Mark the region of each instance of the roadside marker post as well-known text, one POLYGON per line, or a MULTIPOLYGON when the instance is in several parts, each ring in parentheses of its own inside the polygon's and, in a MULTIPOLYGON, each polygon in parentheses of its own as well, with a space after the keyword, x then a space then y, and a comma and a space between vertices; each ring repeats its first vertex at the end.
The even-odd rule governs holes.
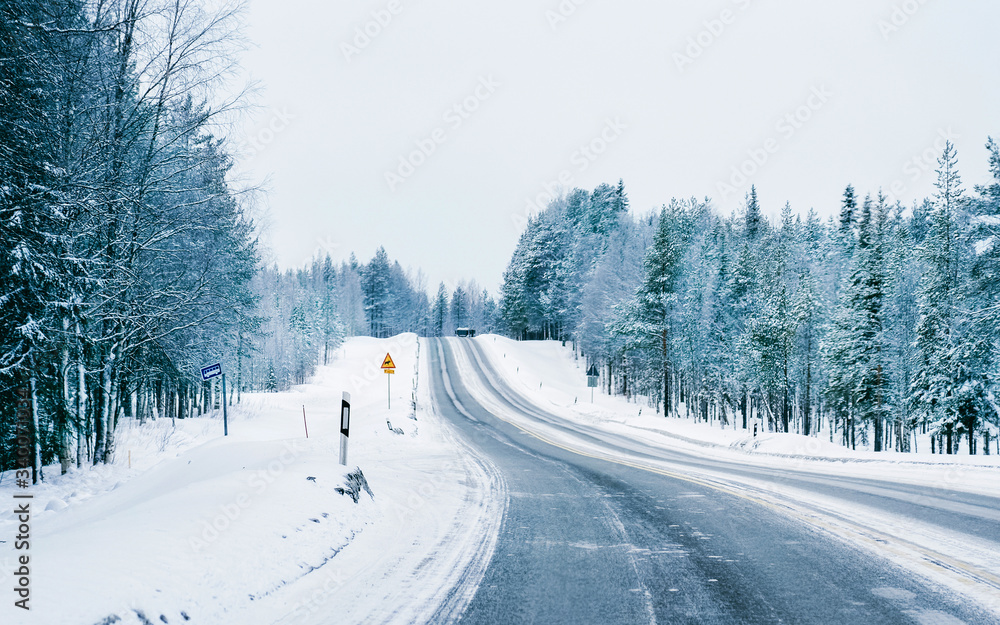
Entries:
POLYGON ((341 417, 341 437, 340 460, 340 465, 347 465, 347 459, 350 415, 350 394, 345 391, 342 396, 341 417))
POLYGON ((308 430, 308 426, 306 418, 306 412, 304 404, 302 407, 304 425, 305 431, 305 435, 308 440, 309 437, 308 430))
MULTIPOLYGON (((395 373, 395 365, 389 353, 387 353, 380 368, 388 375, 391 375, 395 373)), ((391 386, 390 382, 391 378, 387 377, 387 409, 391 409, 391 386)))
POLYGON ((226 378, 225 374, 222 370, 221 363, 215 363, 201 368, 202 381, 208 381, 216 377, 221 376, 222 390, 222 402, 224 422, 224 436, 228 436, 228 421, 227 408, 226 385, 226 378))

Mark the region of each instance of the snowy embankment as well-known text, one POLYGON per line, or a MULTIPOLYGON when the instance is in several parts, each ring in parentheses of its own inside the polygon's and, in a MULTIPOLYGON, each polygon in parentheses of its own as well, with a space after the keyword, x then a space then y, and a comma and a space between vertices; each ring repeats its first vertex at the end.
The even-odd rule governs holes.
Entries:
MULTIPOLYGON (((505 499, 502 480, 490 465, 473 454, 432 414, 426 384, 416 336, 404 335, 388 340, 350 339, 310 382, 285 393, 247 395, 230 412, 230 437, 223 437, 221 414, 186 420, 121 425, 113 464, 58 475, 58 466, 48 467, 46 482, 29 490, 34 496, 30 613, 13 607, 13 599, 0 606, 0 622, 6 624, 183 623, 336 623, 444 621, 460 612, 473 595, 492 552, 505 499), (348 466, 339 465, 339 415, 342 390, 353 398, 348 466), (356 467, 363 471, 374 497, 362 490, 357 503, 337 491, 356 467), (392 409, 387 409, 387 377, 378 368, 388 351, 398 367, 392 381, 392 409), (310 438, 305 437, 303 405, 310 438)), ((0 585, 9 588, 14 567, 14 518, 7 508, 0 515, 0 585)), ((12 502, 12 475, 0 480, 0 497, 12 502)))
POLYGON ((503 337, 489 335, 476 338, 493 364, 511 386, 530 397, 539 405, 576 422, 657 445, 696 451, 700 454, 764 465, 814 470, 820 473, 835 472, 842 475, 870 476, 924 485, 934 484, 981 494, 1000 497, 1000 455, 969 455, 963 450, 957 455, 931 454, 928 440, 922 440, 921 453, 855 451, 830 441, 828 431, 816 436, 778 433, 760 433, 756 436, 742 428, 684 418, 666 418, 647 405, 644 398, 638 403, 594 389, 592 404, 583 361, 574 359, 572 350, 555 341, 514 341, 503 337))

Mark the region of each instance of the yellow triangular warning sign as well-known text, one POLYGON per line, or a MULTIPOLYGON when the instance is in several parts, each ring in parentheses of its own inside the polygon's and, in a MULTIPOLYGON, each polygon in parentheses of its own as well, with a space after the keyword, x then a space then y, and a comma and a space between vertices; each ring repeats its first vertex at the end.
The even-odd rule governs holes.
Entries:
POLYGON ((381 366, 382 369, 394 369, 395 365, 389 353, 387 353, 383 362, 381 366))

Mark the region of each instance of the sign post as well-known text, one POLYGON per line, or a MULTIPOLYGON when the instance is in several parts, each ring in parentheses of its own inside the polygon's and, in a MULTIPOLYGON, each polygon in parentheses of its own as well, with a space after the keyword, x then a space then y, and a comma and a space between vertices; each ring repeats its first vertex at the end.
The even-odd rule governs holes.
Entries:
POLYGON ((200 368, 203 381, 208 381, 216 377, 221 376, 222 382, 222 402, 224 422, 224 436, 228 436, 228 428, 227 405, 225 374, 222 370, 221 363, 217 363, 200 368))
POLYGON ((592 395, 592 403, 594 403, 594 388, 598 386, 599 373, 597 370, 596 365, 591 365, 587 372, 588 381, 588 385, 591 389, 592 395))
MULTIPOLYGON (((382 370, 388 375, 395 374, 395 365, 389 353, 387 353, 381 366, 382 370)), ((387 408, 391 410, 391 386, 390 382, 391 378, 387 377, 387 408)))
POLYGON ((227 396, 226 383, 226 376, 223 372, 221 376, 222 392, 222 402, 224 422, 224 436, 228 436, 227 396))
POLYGON ((347 453, 349 432, 350 410, 350 394, 345 391, 342 397, 341 422, 341 437, 340 460, 341 465, 347 465, 347 453))

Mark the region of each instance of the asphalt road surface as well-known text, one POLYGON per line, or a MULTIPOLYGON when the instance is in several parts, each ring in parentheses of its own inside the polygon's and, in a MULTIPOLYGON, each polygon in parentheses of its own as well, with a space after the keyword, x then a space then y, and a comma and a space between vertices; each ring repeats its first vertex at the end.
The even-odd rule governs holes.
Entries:
MULTIPOLYGON (((654 447, 623 437, 593 431, 550 414, 504 384, 474 340, 432 339, 427 342, 433 396, 439 412, 502 472, 510 495, 496 548, 480 586, 462 618, 462 623, 499 625, 510 624, 780 623, 953 625, 999 623, 1000 617, 871 551, 837 537, 745 491, 721 488, 709 481, 684 478, 685 469, 748 477, 855 502, 994 544, 1000 558, 1000 500, 957 492, 870 480, 766 468, 654 447), (603 453, 589 453, 534 434, 491 412, 466 388, 471 381, 490 390, 492 402, 523 417, 569 433, 603 453), (669 462, 678 473, 650 470, 642 460, 669 462), (455 357, 459 349, 474 366, 460 370, 455 357)), ((995 578, 979 579, 989 593, 995 578)))

